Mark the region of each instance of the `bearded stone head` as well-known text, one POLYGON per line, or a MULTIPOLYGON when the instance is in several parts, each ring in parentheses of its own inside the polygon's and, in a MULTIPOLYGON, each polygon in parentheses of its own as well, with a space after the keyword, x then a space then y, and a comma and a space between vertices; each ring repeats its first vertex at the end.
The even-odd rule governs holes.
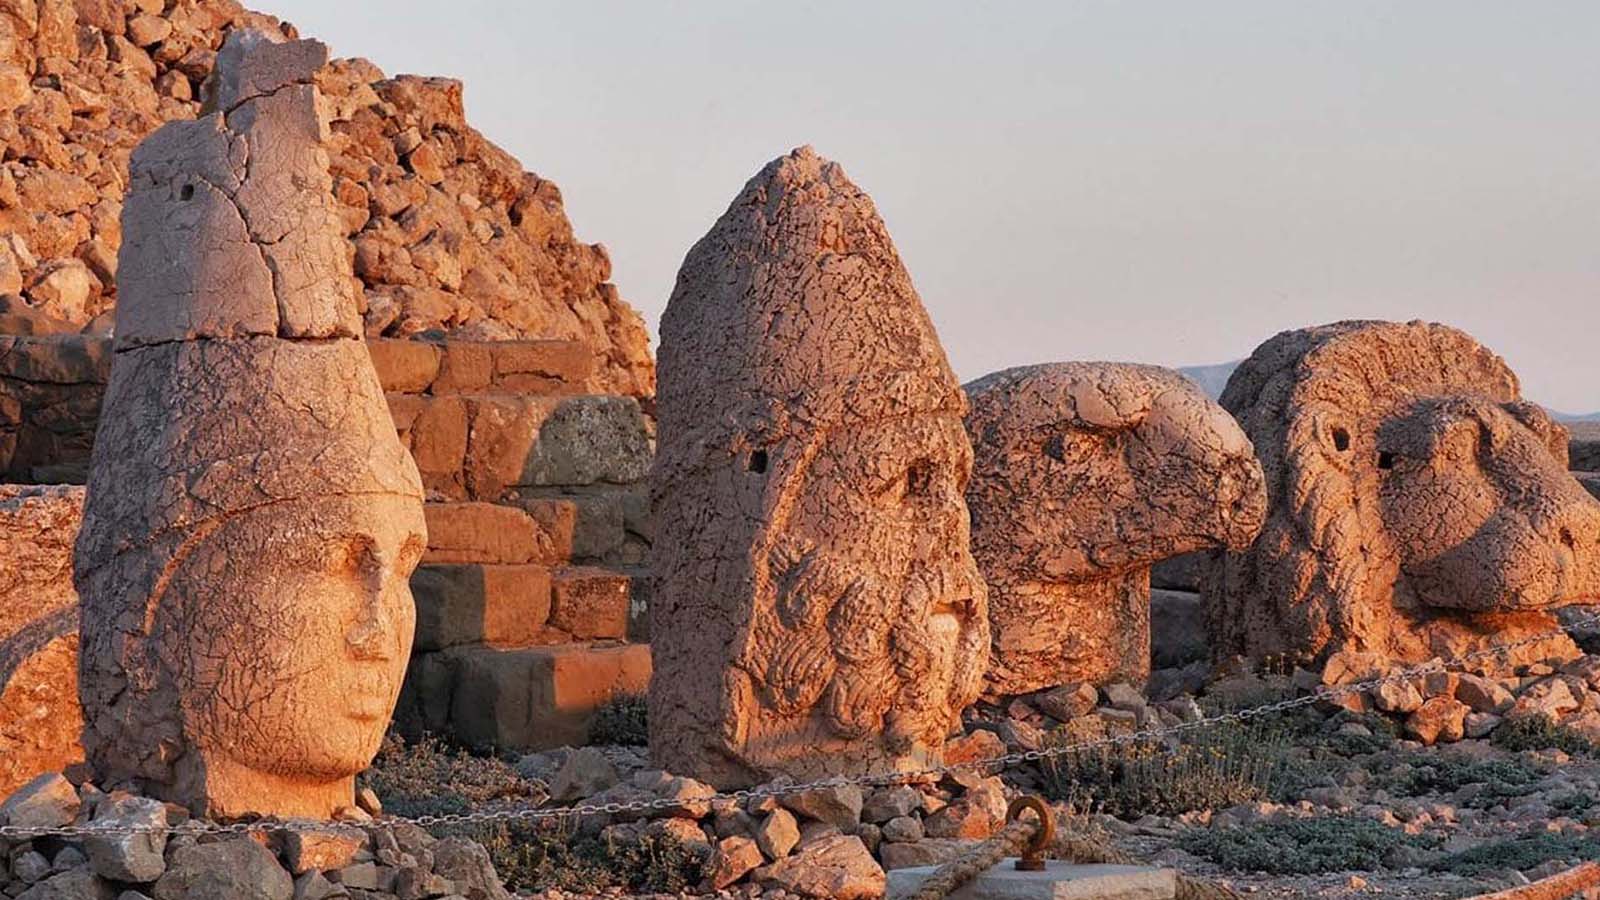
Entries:
MULTIPOLYGON (((1267 477, 1270 511, 1263 533, 1248 550, 1224 555, 1207 580, 1213 647, 1218 654, 1313 659, 1346 649, 1409 663, 1554 629, 1552 608, 1600 598, 1600 506, 1567 471, 1567 434, 1542 409, 1521 399, 1516 377, 1500 358, 1457 329, 1427 323, 1347 322, 1281 334, 1265 343, 1231 378, 1221 403, 1238 417, 1257 448, 1267 477)), ((1570 641, 1560 636, 1521 651, 1532 660, 1575 654, 1570 641)))
POLYGON ((977 696, 988 650, 986 592, 969 552, 965 491, 972 453, 961 423, 965 400, 874 205, 837 166, 803 147, 763 168, 686 258, 661 325, 658 455, 651 478, 657 531, 650 704, 651 748, 658 765, 725 787, 783 774, 800 777, 920 768, 936 762, 962 708, 977 696))
POLYGON ((1150 668, 1149 568, 1160 560, 1199 549, 1248 547, 1266 515, 1263 476, 1252 446, 1231 416, 1175 371, 1132 364, 1077 362, 1024 367, 993 373, 966 386, 973 407, 966 420, 977 458, 967 499, 972 513, 974 554, 991 590, 990 610, 994 650, 988 681, 994 694, 1016 694, 1073 682, 1143 681, 1150 668))

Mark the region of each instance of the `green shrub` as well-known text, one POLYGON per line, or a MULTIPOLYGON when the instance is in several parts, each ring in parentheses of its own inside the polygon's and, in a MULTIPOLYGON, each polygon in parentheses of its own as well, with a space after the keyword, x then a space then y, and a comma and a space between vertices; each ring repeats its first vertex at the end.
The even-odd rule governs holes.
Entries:
POLYGON ((1467 804, 1476 807, 1491 806, 1502 800, 1535 793, 1545 773, 1526 761, 1519 759, 1476 760, 1448 753, 1426 755, 1408 753, 1413 759, 1410 765, 1402 768, 1385 780, 1385 787, 1397 796, 1418 797, 1434 794, 1451 794, 1468 785, 1483 785, 1482 789, 1468 800, 1467 804))
POLYGON ((1355 713, 1348 711, 1341 711, 1326 721, 1325 725, 1311 739, 1313 744, 1340 756, 1349 757, 1364 756, 1392 749, 1399 737, 1398 727, 1390 717, 1377 713, 1355 713), (1370 735, 1340 733, 1339 729, 1346 723, 1360 724, 1370 731, 1370 735))
POLYGON ((546 822, 540 825, 522 824, 502 825, 470 835, 486 847, 500 877, 509 889, 524 893, 554 890, 586 894, 614 891, 660 894, 678 894, 703 881, 705 856, 667 835, 645 836, 627 840, 610 840, 603 837, 579 834, 566 825, 546 822))
POLYGON ((590 739, 592 744, 614 744, 630 746, 644 746, 648 744, 648 726, 646 697, 642 695, 617 695, 599 709, 592 720, 590 739))
POLYGON ((511 765, 497 758, 476 756, 458 748, 451 748, 431 736, 409 745, 393 734, 387 736, 372 766, 361 777, 361 781, 376 792, 386 812, 409 817, 463 812, 496 801, 524 804, 543 802, 548 794, 540 784, 520 776, 511 765))
POLYGON ((1600 801, 1594 796, 1586 792, 1571 792, 1558 795, 1550 801, 1551 808, 1555 812, 1571 816, 1580 816, 1593 809, 1600 808, 1600 801))
POLYGON ((1509 870, 1526 871, 1551 860, 1567 860, 1580 861, 1600 859, 1600 843, 1587 836, 1554 834, 1541 831, 1527 833, 1511 839, 1482 845, 1448 855, 1433 862, 1431 867, 1436 870, 1470 877, 1492 872, 1509 870))
POLYGON ((1179 847, 1230 870, 1281 875, 1373 870, 1382 866, 1385 855, 1402 847, 1430 848, 1434 842, 1424 838, 1412 836, 1369 819, 1349 816, 1337 816, 1269 822, 1233 828, 1193 830, 1180 837, 1179 847))
POLYGON ((1545 716, 1526 716, 1505 721, 1491 733, 1491 744, 1510 751, 1541 750, 1555 749, 1574 755, 1600 756, 1600 745, 1590 738, 1545 716))
MULTIPOLYGON (((1102 746, 1049 758, 1041 766, 1043 793, 1053 801, 1068 803, 1075 808, 1129 819, 1151 814, 1172 816, 1195 810, 1223 808, 1268 798, 1283 771, 1288 752, 1288 735, 1282 726, 1265 723, 1232 723, 1183 733, 1176 747, 1150 741, 1102 746)), ((1047 747, 1072 743, 1064 732, 1056 732, 1047 739, 1047 747)))

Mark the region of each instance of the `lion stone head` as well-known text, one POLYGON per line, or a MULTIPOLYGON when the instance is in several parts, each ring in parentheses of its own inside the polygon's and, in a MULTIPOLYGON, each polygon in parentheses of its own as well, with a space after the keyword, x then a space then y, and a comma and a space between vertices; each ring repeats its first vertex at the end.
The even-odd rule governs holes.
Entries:
MULTIPOLYGON (((1457 329, 1429 323, 1345 322, 1279 334, 1261 346, 1232 376, 1221 400, 1254 442, 1267 479, 1268 520, 1250 549, 1219 555, 1207 578, 1208 619, 1216 658, 1281 656, 1308 662, 1347 650, 1399 662, 1416 662, 1540 634, 1556 628, 1551 609, 1600 596, 1600 506, 1567 471, 1567 434, 1542 409, 1521 399, 1516 377, 1503 360, 1457 329)), ((1577 650, 1564 635, 1524 645, 1506 664, 1574 655, 1577 650)))

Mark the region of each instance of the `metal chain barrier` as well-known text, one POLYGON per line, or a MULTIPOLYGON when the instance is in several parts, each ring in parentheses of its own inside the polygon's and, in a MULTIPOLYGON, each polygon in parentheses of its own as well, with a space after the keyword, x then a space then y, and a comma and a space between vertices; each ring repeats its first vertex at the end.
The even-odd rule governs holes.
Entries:
POLYGON ((987 771, 992 774, 1026 763, 1034 763, 1108 746, 1123 746, 1283 713, 1438 672, 1449 671, 1563 635, 1570 631, 1600 624, 1599 612, 1577 619, 1563 627, 1504 644, 1492 645, 1448 659, 1436 659, 1377 677, 1341 685, 1326 686, 1302 696, 1169 725, 1160 725, 1104 737, 919 770, 859 776, 838 776, 805 782, 776 784, 691 797, 579 805, 553 808, 525 807, 411 817, 386 816, 369 822, 302 820, 270 820, 224 823, 196 820, 173 826, 108 823, 50 827, 0 826, 0 838, 24 840, 40 837, 87 838, 136 834, 207 835, 289 831, 302 832, 348 831, 404 823, 425 828, 507 822, 530 822, 577 817, 659 813, 685 807, 725 803, 747 804, 751 800, 789 796, 817 790, 854 786, 874 788, 930 781, 958 771, 987 771))

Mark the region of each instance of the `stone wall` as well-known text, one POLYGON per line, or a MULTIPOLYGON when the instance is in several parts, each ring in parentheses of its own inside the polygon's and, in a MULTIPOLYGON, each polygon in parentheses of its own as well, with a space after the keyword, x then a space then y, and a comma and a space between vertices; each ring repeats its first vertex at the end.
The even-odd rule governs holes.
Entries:
MULTIPOLYGON (((376 339, 367 341, 401 439, 417 460, 428 494, 429 548, 412 581, 418 612, 415 651, 396 724, 409 733, 446 733, 475 746, 530 750, 584 741, 592 711, 618 694, 642 694, 650 673, 643 564, 649 547, 648 500, 643 481, 654 449, 654 423, 634 397, 584 393, 598 361, 580 341, 430 341, 376 339)), ((112 361, 109 339, 86 335, 0 337, 0 478, 14 482, 82 482, 112 361)))
POLYGON ((57 771, 84 758, 79 739, 82 722, 77 700, 77 597, 72 584, 72 543, 80 522, 84 491, 77 487, 0 485, 0 798, 43 771, 57 771))

